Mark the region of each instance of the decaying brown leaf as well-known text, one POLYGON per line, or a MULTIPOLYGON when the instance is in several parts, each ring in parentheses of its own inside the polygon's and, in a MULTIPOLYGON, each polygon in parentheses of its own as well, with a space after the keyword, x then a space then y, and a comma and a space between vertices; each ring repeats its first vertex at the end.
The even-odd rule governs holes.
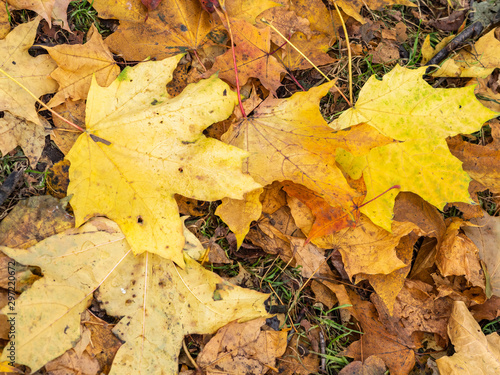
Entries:
POLYGON ((351 298, 356 319, 358 320, 364 333, 359 341, 357 341, 350 345, 344 354, 357 360, 375 355, 381 358, 392 373, 397 374, 406 374, 414 367, 415 363, 414 342, 406 335, 397 335, 390 333, 384 325, 379 321, 377 313, 373 304, 367 301, 362 301, 356 294, 352 293, 351 298))
POLYGON ((276 359, 284 354, 287 346, 287 331, 263 330, 265 323, 265 318, 260 318, 244 323, 239 323, 233 322, 220 329, 214 337, 209 341, 197 358, 198 365, 208 374, 220 374, 221 372, 229 374, 237 374, 260 375, 265 373, 270 368, 275 368, 275 363, 276 359))
POLYGON ((486 285, 491 288, 491 292, 492 294, 500 297, 500 253, 498 250, 498 245, 500 242, 500 218, 490 216, 485 212, 483 212, 483 217, 478 219, 472 219, 471 222, 472 226, 465 226, 462 228, 467 236, 475 245, 479 251, 479 256, 486 266, 487 276, 490 285, 486 285))

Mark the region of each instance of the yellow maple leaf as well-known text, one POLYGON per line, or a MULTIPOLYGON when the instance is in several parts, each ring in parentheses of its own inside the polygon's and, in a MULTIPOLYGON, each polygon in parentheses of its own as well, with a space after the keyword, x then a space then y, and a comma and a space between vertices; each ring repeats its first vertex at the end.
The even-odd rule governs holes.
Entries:
MULTIPOLYGON (((357 198, 361 195, 348 184, 335 161, 335 148, 347 148, 358 155, 366 153, 372 148, 393 141, 374 130, 370 132, 364 127, 354 127, 350 130, 335 132, 329 127, 319 111, 319 101, 335 83, 329 82, 305 92, 298 92, 286 99, 267 98, 250 116, 233 125, 228 132, 223 135, 222 140, 249 152, 250 156, 244 163, 244 172, 248 173, 260 184, 267 185, 275 181, 289 180, 313 190, 331 206, 342 208, 338 211, 352 217, 357 207, 357 198)), ((237 235, 240 240, 246 235, 252 218, 259 217, 261 207, 258 202, 258 197, 252 196, 253 202, 248 195, 245 202, 234 203, 227 200, 218 208, 217 213, 237 235), (240 213, 247 209, 243 218, 236 218, 234 211, 238 204, 242 209, 240 213), (244 226, 242 220, 247 222, 244 226)))
MULTIPOLYGON (((267 27, 263 29, 258 29, 248 22, 241 20, 232 20, 231 25, 235 45, 234 50, 239 80, 240 84, 245 84, 251 76, 259 79, 263 85, 274 94, 276 94, 276 90, 281 84, 281 76, 286 73, 286 69, 277 61, 275 57, 269 55, 271 46, 270 29, 267 27)), ((202 76, 207 77, 214 73, 218 72, 220 78, 225 80, 236 87, 236 80, 232 49, 227 52, 216 58, 213 67, 202 76)))
POLYGON ((426 67, 413 70, 404 68, 397 65, 394 69, 383 77, 382 82, 372 75, 360 91, 359 98, 354 107, 342 114, 332 126, 338 129, 342 129, 362 123, 366 123, 374 127, 383 134, 397 140, 444 138, 460 134, 467 134, 479 130, 484 123, 499 114, 486 108, 474 97, 474 85, 461 88, 454 88, 448 89, 434 88, 424 81, 422 77, 425 73, 426 67))
POLYGON ((409 191, 419 195, 424 199, 438 208, 443 209, 447 202, 459 202, 472 203, 468 190, 470 177, 461 167, 462 163, 451 154, 444 139, 429 139, 428 141, 420 140, 412 140, 400 143, 394 143, 373 149, 365 156, 352 158, 348 153, 339 152, 337 161, 352 178, 362 175, 366 184, 367 190, 365 201, 371 200, 392 186, 399 185, 401 189, 393 189, 360 208, 361 212, 368 216, 374 223, 391 232, 391 226, 395 199, 399 191, 409 191))
POLYGON ((225 119, 232 113, 237 98, 227 85, 215 76, 187 86, 181 94, 171 99, 164 86, 171 80, 173 70, 182 56, 177 56, 157 62, 146 62, 129 69, 125 69, 109 87, 101 88, 94 79, 87 99, 86 128, 88 132, 81 135, 67 156, 71 163, 68 195, 74 194, 71 203, 75 211, 76 224, 80 225, 90 217, 98 215, 106 216, 118 223, 136 254, 148 251, 174 261, 182 267, 183 261, 182 251, 184 241, 177 203, 174 198, 175 193, 194 199, 212 201, 226 197, 241 199, 244 193, 260 187, 250 176, 241 173, 242 160, 248 156, 246 152, 203 135, 203 130, 213 123, 225 119))
MULTIPOLYGON (((394 185, 399 185, 402 191, 414 192, 441 210, 447 202, 472 202, 467 189, 471 178, 461 168, 462 163, 451 154, 444 139, 461 133, 469 133, 479 130, 484 122, 499 115, 484 106, 474 97, 474 86, 450 89, 434 89, 422 79, 426 67, 410 70, 397 66, 380 81, 372 76, 362 89, 357 104, 341 115, 337 121, 331 124, 332 128, 342 129, 361 123, 366 123, 374 127, 385 135, 404 142, 391 144, 373 149, 365 156, 355 157, 346 152, 338 151, 337 161, 352 178, 357 179, 363 175, 367 190, 365 201, 370 201, 394 185)), ((359 209, 376 224, 389 231, 391 231, 392 211, 398 190, 392 190, 359 209)))
MULTIPOLYGON (((27 51, 33 44, 40 19, 39 17, 33 21, 18 26, 6 36, 5 40, 0 40, 0 55, 3 60, 0 65, 1 69, 25 86, 37 97, 56 91, 58 84, 49 75, 57 66, 50 56, 46 55, 40 55, 36 57, 32 57, 27 51)), ((17 83, 13 81, 5 75, 0 74, 0 110, 6 110, 16 116, 24 118, 34 123, 41 125, 35 109, 35 99, 17 83)))
MULTIPOLYGON (((123 317, 113 331, 124 343, 116 354, 110 374, 175 374, 178 369, 177 358, 185 335, 195 333, 213 333, 219 328, 232 321, 244 321, 267 315, 264 304, 269 295, 250 290, 246 290, 229 283, 185 255, 185 268, 181 269, 171 261, 150 253, 135 256, 116 223, 104 218, 96 218, 83 226, 55 235, 26 250, 1 247, 3 252, 23 264, 35 265, 41 268, 44 275, 16 300, 16 336, 14 340, 16 351, 16 362, 30 367, 33 372, 74 346, 80 336, 80 315, 87 307, 95 291, 99 288, 97 297, 108 314, 123 317)), ((0 361, 6 360, 9 352, 4 350, 0 361)), ((7 305, 1 313, 11 312, 7 305)))

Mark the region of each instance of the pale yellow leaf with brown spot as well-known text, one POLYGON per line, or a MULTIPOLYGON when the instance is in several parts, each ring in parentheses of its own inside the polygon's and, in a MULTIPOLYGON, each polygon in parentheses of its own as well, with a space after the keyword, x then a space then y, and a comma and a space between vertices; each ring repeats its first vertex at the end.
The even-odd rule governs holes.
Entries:
MULTIPOLYGON (((124 236, 114 222, 104 218, 96 218, 83 226, 51 237, 26 250, 2 247, 1 250, 21 263, 40 267, 44 275, 16 300, 16 363, 28 365, 34 373, 42 366, 71 348, 79 340, 81 314, 95 294, 108 315, 113 315, 121 319, 112 331, 124 342, 114 359, 110 375, 133 375, 137 374, 160 375, 177 373, 179 352, 185 335, 194 334, 211 334, 229 322, 250 320, 259 317, 268 317, 264 304, 269 295, 241 288, 227 282, 185 255, 185 268, 181 269, 169 260, 147 252, 137 256, 133 254, 124 236)), ((5 350, 0 360, 6 360, 9 352, 5 350)), ((1 311, 5 314, 9 312, 8 306, 1 311)))
POLYGON ((126 68, 108 88, 99 87, 94 78, 88 96, 86 114, 86 128, 88 132, 81 135, 67 156, 71 163, 68 195, 74 194, 71 203, 75 211, 76 224, 80 225, 91 217, 98 215, 110 217, 119 224, 133 250, 137 254, 148 251, 174 261, 181 267, 184 263, 182 252, 185 243, 177 204, 173 196, 177 193, 197 200, 212 201, 224 198, 242 199, 244 193, 260 187, 250 176, 241 173, 242 163, 248 153, 203 135, 202 131, 213 123, 223 120, 232 113, 236 100, 236 94, 230 90, 229 86, 215 76, 187 86, 180 95, 170 98, 166 91, 166 85, 172 78, 172 73, 182 55, 157 62, 144 62, 132 68, 126 68))

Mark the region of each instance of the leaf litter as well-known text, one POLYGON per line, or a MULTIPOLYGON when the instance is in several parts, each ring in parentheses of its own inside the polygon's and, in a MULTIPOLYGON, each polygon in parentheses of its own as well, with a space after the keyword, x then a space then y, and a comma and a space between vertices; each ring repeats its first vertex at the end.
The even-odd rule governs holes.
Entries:
MULTIPOLYGON (((4 41, 6 50, 15 50, 17 64, 5 59, 1 68, 32 91, 35 97, 56 92, 50 105, 66 102, 66 111, 72 112, 71 100, 86 99, 86 131, 75 141, 69 137, 63 147, 71 163, 69 192, 78 227, 41 241, 37 227, 29 230, 38 243, 27 249, 12 249, 22 241, 19 230, 2 250, 22 264, 41 267, 43 278, 33 267, 22 269, 24 291, 16 301, 19 322, 16 362, 35 368, 58 369, 56 357, 75 346, 69 360, 76 367, 98 368, 115 373, 177 373, 179 353, 186 333, 212 333, 232 321, 268 316, 263 303, 269 295, 235 287, 188 256, 193 255, 203 264, 208 258, 203 246, 184 230, 177 203, 223 200, 215 212, 233 230, 235 239, 228 249, 280 256, 286 267, 298 267, 291 297, 279 296, 270 280, 260 282, 273 296, 269 304, 287 305, 287 316, 277 316, 283 327, 299 319, 309 343, 294 337, 286 351, 285 331, 259 320, 248 322, 254 343, 236 344, 239 329, 229 335, 224 329, 208 343, 197 358, 183 363, 181 373, 189 374, 186 363, 210 374, 219 361, 226 371, 264 373, 269 369, 285 373, 327 370, 316 354, 329 358, 297 308, 304 294, 331 307, 338 302, 350 347, 329 353, 354 357, 360 365, 406 375, 415 365, 424 366, 415 352, 425 345, 438 353, 453 341, 457 355, 436 362, 443 373, 453 373, 454 362, 467 355, 458 345, 455 321, 473 311, 478 316, 497 317, 496 256, 486 245, 496 234, 487 220, 443 219, 438 210, 451 203, 466 210, 476 197, 470 179, 498 194, 495 172, 497 128, 492 118, 499 114, 483 107, 474 95, 475 86, 434 89, 422 79, 425 68, 411 69, 396 66, 379 81, 372 76, 360 91, 356 105, 328 124, 318 110, 321 98, 329 94, 327 101, 339 96, 335 81, 305 90, 290 70, 309 68, 311 64, 281 38, 267 32, 260 18, 265 17, 276 24, 288 17, 278 28, 319 66, 336 61, 326 51, 337 39, 343 43, 339 13, 323 4, 298 1, 280 8, 276 2, 228 1, 225 8, 214 2, 200 6, 199 2, 166 0, 147 8, 139 2, 116 4, 95 0, 100 17, 120 19, 120 27, 103 42, 95 30, 86 45, 49 47, 67 56, 78 55, 76 62, 28 54, 39 20, 16 27, 4 41), (93 295, 100 311, 121 318, 112 331, 123 342, 114 359, 96 361, 89 344, 89 331, 81 327, 80 315, 91 303, 93 295), (189 83, 179 95, 172 98, 165 89, 181 57, 189 83), (463 140, 489 120, 493 141, 474 145, 463 140), (228 118, 229 129, 220 142, 201 134, 209 125, 228 118), (120 71, 110 50, 128 60, 156 59, 120 71), (315 353, 294 355, 289 349, 299 343, 315 353), (52 300, 60 311, 54 315, 39 307, 52 300), (286 81, 293 81, 292 96, 283 95, 286 81), (355 323, 364 333, 360 338, 351 328, 355 323), (234 87, 246 94, 237 100, 234 87), (229 21, 232 28, 218 33, 229 21), (40 340, 50 344, 40 351, 40 340), (227 345, 224 351, 208 349, 227 345), (157 332, 164 325, 167 335, 157 332), (210 75, 223 67, 218 77, 210 75)), ((30 120, 35 129, 49 126, 36 112, 35 99, 2 74, 0 104, 13 134, 3 154, 19 144, 35 166, 41 150, 32 148, 32 134, 20 125, 30 120)), ((360 3, 338 2, 349 33, 358 30, 367 41, 377 30, 360 8, 372 9, 405 1, 372 1, 360 3)), ((483 53, 482 69, 477 67, 470 51, 446 62, 457 67, 439 70, 441 76, 489 76, 496 61, 483 53)), ((494 95, 494 73, 482 82, 481 95, 494 95)), ((379 39, 379 46, 400 40, 386 30, 379 39)), ((491 33, 479 40, 476 48, 496 45, 491 33)), ((392 56, 381 53, 377 58, 386 64, 392 56)), ((23 214, 10 221, 29 220, 34 216, 23 214)), ((217 248, 215 232, 207 250, 217 248)), ((320 319, 308 310, 308 320, 320 319)), ((322 335, 330 329, 322 322, 322 335)), ((37 10, 49 22, 51 17, 37 10)))

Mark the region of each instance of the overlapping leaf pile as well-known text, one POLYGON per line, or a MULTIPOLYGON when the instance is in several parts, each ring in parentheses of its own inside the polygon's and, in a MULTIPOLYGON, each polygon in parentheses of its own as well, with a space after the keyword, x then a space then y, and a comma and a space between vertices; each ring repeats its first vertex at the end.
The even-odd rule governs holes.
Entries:
MULTIPOLYGON (((246 240, 300 268, 318 301, 329 307, 339 302, 366 334, 344 352, 358 361, 376 355, 359 366, 386 366, 394 373, 407 374, 415 364, 415 353, 433 333, 432 349, 444 349, 451 338, 457 353, 436 363, 447 374, 469 354, 459 327, 467 326, 484 355, 490 355, 497 336, 478 336, 465 304, 474 310, 476 319, 498 315, 498 245, 498 220, 478 211, 470 177, 497 193, 500 125, 493 120, 489 123, 494 141, 485 147, 465 143, 459 135, 476 132, 499 113, 483 106, 475 97, 476 86, 435 90, 423 78, 426 68, 410 69, 397 66, 380 80, 372 76, 361 90, 355 105, 329 124, 319 111, 320 100, 336 87, 334 80, 284 98, 275 97, 283 77, 289 70, 309 67, 308 62, 280 37, 260 20, 269 20, 317 65, 333 62, 326 52, 341 24, 336 13, 331 17, 322 1, 266 2, 226 1, 226 8, 210 14, 196 1, 163 0, 155 9, 144 7, 140 1, 95 0, 94 5, 102 18, 120 19, 120 27, 105 40, 92 28, 85 45, 46 47, 49 55, 29 56, 40 19, 16 27, 0 43, 1 68, 0 81, 0 128, 6 135, 0 142, 0 151, 5 154, 20 144, 34 165, 41 154, 42 126, 45 122, 36 112, 35 101, 19 84, 26 86, 35 96, 56 93, 48 104, 76 123, 76 107, 85 108, 84 132, 74 141, 54 118, 53 140, 72 146, 66 157, 70 164, 68 193, 75 216, 75 226, 58 218, 46 219, 66 223, 54 232, 36 236, 38 227, 0 238, 3 253, 26 265, 40 267, 44 277, 35 277, 34 269, 21 269, 28 285, 32 284, 16 301, 16 361, 35 371, 84 340, 80 317, 94 297, 107 314, 121 318, 112 331, 121 341, 110 374, 168 374, 178 371, 177 359, 185 334, 212 333, 230 322, 268 316, 263 304, 268 295, 237 287, 204 268, 196 261, 205 250, 185 227, 179 215, 178 196, 201 201, 222 201, 215 212, 234 232, 238 248, 246 240), (175 68, 190 51, 192 68, 178 95, 169 94, 175 68), (465 212, 464 218, 444 220, 439 212, 450 202, 465 212), (129 60, 156 59, 119 70, 110 50, 129 60), (368 302, 348 286, 367 281, 374 290, 368 302), (215 139, 207 127, 225 120, 228 128, 215 139), (46 239, 34 245, 22 239, 25 235, 46 239), (235 88, 247 96, 239 104, 235 88), (340 254, 331 268, 326 260, 340 254), (414 259, 414 244, 422 245, 414 259)), ((260 331, 263 319, 245 325, 233 323, 212 339, 196 360, 208 371, 215 362, 227 372, 264 373, 287 350, 286 332, 260 331), (231 342, 225 354, 218 351, 225 341, 231 342), (259 353, 265 341, 269 351, 259 353), (240 329, 252 331, 243 338, 240 329)), ((337 1, 345 15, 364 23, 358 2, 337 1)), ((50 16, 65 5, 56 2, 46 9, 32 8, 50 23, 50 16)), ((3 233, 17 225, 23 213, 18 211, 0 224, 3 233)), ((372 8, 393 4, 413 5, 405 0, 363 2, 372 8)), ((469 70, 447 65, 440 75, 469 70)), ((73 355, 92 357, 86 344, 73 355)), ((59 200, 49 204, 51 212, 62 212, 59 200)), ((492 69, 471 75, 484 78, 492 69)), ((5 350, 0 360, 7 361, 9 353, 5 350)))

